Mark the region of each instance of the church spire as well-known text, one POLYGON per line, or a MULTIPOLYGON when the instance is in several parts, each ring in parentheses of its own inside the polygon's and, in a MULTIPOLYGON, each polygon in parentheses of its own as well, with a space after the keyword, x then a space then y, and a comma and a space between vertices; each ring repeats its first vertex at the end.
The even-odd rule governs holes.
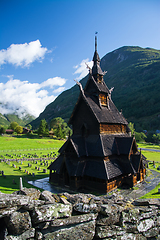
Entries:
POLYGON ((95 79, 96 81, 98 76, 99 75, 103 76, 104 74, 100 66, 100 59, 99 55, 97 51, 97 33, 99 32, 96 32, 95 35, 95 50, 94 54, 93 59, 94 64, 92 68, 92 74, 95 79))
POLYGON ((98 32, 95 33, 95 51, 97 51, 97 36, 96 35, 98 32))

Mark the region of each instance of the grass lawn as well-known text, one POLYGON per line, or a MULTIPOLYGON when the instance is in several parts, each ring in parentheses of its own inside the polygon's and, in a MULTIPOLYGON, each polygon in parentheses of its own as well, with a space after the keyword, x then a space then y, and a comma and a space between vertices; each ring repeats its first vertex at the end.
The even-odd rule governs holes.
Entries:
POLYGON ((10 159, 8 158, 16 159, 20 159, 34 157, 44 157, 44 156, 52 153, 57 154, 58 150, 62 145, 66 141, 62 140, 53 139, 48 138, 44 138, 42 139, 37 136, 34 136, 38 138, 29 138, 25 135, 23 136, 18 136, 14 137, 10 136, 0 136, 0 159, 10 159))
POLYGON ((137 143, 139 149, 140 148, 145 148, 149 149, 147 148, 152 149, 156 149, 160 150, 160 145, 159 144, 147 143, 137 143))
POLYGON ((141 197, 141 199, 150 198, 160 198, 160 193, 158 193, 158 188, 160 188, 160 182, 155 188, 148 193, 141 197))
POLYGON ((39 138, 37 134, 35 137, 36 138, 30 138, 25 135, 23 136, 14 136, 16 137, 8 136, 0 136, 0 152, 9 151, 21 150, 36 149, 52 148, 56 148, 59 149, 60 147, 64 142, 64 140, 59 140, 51 138, 39 138))
POLYGON ((4 160, 5 159, 12 159, 12 161, 3 162, 2 160, 0 163, 0 171, 4 172, 5 177, 0 174, 0 191, 4 193, 11 193, 15 191, 19 190, 19 178, 22 177, 23 181, 23 187, 34 187, 26 182, 29 180, 34 180, 43 178, 49 176, 49 170, 46 170, 46 173, 43 173, 43 169, 47 169, 53 159, 51 160, 47 158, 45 159, 37 160, 37 163, 31 159, 28 161, 25 160, 31 158, 35 155, 39 158, 48 157, 48 153, 52 157, 57 156, 58 149, 64 144, 64 140, 51 139, 47 138, 29 138, 26 136, 18 136, 14 137, 10 136, 0 136, 0 159, 4 160), (15 167, 12 167, 14 163, 15 167), (28 166, 29 163, 32 166, 28 166), (34 172, 34 178, 32 175, 34 172), (15 183, 13 183, 13 178, 15 183))
POLYGON ((0 174, 0 191, 4 193, 11 193, 15 191, 19 190, 19 180, 21 176, 23 180, 23 186, 26 187, 34 187, 26 182, 29 180, 34 180, 43 178, 49 176, 49 170, 47 169, 50 164, 51 164, 51 160, 42 160, 36 161, 30 160, 32 161, 23 161, 21 164, 21 161, 17 162, 18 161, 11 161, 9 165, 8 162, 0 162, 0 168, 4 173, 5 177, 0 174), (46 169, 46 173, 43 172, 43 169, 46 169), (30 166, 27 165, 30 164, 30 166), (18 168, 20 167, 21 169, 18 168), (33 175, 34 172, 34 177, 33 175), (12 182, 14 181, 15 183, 12 182), (14 163, 14 167, 13 165, 14 163), (45 167, 44 165, 45 163, 45 167))
POLYGON ((147 160, 151 161, 155 161, 160 162, 160 152, 146 151, 142 150, 142 154, 147 158, 147 160))

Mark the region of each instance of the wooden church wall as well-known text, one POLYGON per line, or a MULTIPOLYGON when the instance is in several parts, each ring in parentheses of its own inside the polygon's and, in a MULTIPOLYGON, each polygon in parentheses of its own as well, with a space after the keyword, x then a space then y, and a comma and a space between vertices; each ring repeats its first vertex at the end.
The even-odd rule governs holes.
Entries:
POLYGON ((126 133, 126 126, 122 124, 107 124, 103 123, 103 125, 101 122, 100 127, 100 134, 112 134, 119 133, 117 134, 122 133, 126 133))
POLYGON ((94 116, 91 112, 89 108, 89 107, 86 106, 86 102, 85 104, 83 99, 82 101, 79 102, 78 107, 78 111, 76 111, 74 116, 73 123, 73 133, 76 135, 81 135, 82 133, 82 127, 84 123, 86 127, 89 127, 88 132, 89 130, 89 134, 99 134, 99 125, 94 116))

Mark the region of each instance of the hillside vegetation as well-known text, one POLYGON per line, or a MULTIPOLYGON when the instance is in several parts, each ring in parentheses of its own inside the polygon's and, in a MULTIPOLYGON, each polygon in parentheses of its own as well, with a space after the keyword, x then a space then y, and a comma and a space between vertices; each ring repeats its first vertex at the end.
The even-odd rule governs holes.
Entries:
POLYGON ((29 115, 29 114, 22 118, 18 117, 18 115, 12 114, 8 114, 2 115, 0 112, 0 125, 7 126, 9 126, 11 122, 17 122, 18 124, 19 125, 24 127, 26 125, 30 122, 34 120, 35 118, 33 116, 29 115))
MULTIPOLYGON (((141 131, 145 129, 152 130, 160 129, 160 59, 160 50, 156 50, 151 48, 145 48, 125 46, 107 54, 101 59, 101 66, 104 71, 108 71, 104 78, 105 82, 109 88, 114 87, 114 90, 112 94, 112 99, 120 112, 121 108, 124 115, 128 122, 132 121, 135 125, 136 131, 141 131)), ((41 119, 45 119, 49 123, 54 117, 61 117, 66 120, 68 120, 71 114, 79 94, 79 89, 77 85, 66 91, 62 92, 55 100, 54 102, 50 103, 37 119, 31 122, 33 128, 38 128, 41 119)), ((88 75, 80 81, 84 87, 87 81, 88 75)))

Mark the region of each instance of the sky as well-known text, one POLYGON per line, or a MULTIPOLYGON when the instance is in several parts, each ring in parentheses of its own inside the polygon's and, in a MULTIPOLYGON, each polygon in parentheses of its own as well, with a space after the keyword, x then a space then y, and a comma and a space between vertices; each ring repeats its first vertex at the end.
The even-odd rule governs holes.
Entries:
POLYGON ((95 32, 98 32, 97 36, 98 40, 98 51, 100 58, 112 51, 123 46, 139 46, 144 48, 148 47, 158 49, 160 49, 160 0, 22 0, 0 0, 0 113, 4 114, 15 113, 22 117, 27 113, 37 117, 45 108, 50 103, 62 92, 70 88, 75 84, 74 79, 79 80, 89 73, 85 63, 92 67, 92 60, 95 48, 95 32))

